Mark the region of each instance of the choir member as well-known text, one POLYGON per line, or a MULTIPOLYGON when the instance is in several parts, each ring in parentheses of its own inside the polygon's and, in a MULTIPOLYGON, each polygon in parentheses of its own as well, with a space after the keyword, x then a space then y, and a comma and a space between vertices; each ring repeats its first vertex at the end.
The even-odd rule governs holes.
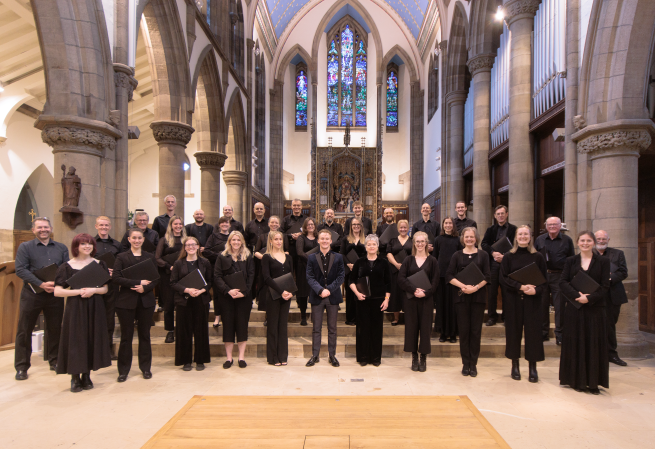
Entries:
POLYGON ((387 312, 394 312, 394 319, 391 323, 392 327, 399 324, 399 319, 405 300, 405 295, 404 291, 400 289, 397 282, 398 274, 401 266, 401 262, 397 261, 396 257, 403 251, 405 256, 409 256, 412 251, 412 241, 408 235, 409 228, 409 224, 407 220, 398 220, 397 227, 400 236, 391 239, 387 245, 387 258, 393 268, 391 271, 391 293, 389 305, 387 312))
POLYGON ((458 201, 455 207, 457 215, 454 221, 454 225, 458 233, 462 230, 467 227, 473 227, 477 228, 477 223, 473 220, 467 217, 467 209, 466 202, 462 201, 458 201))
POLYGON ((195 237, 187 237, 183 242, 183 246, 178 260, 174 263, 170 278, 171 286, 174 292, 176 327, 175 367, 183 365, 183 371, 190 371, 194 360, 196 364, 196 370, 200 371, 205 369, 205 363, 210 363, 210 353, 207 320, 208 316, 208 304, 212 300, 208 290, 212 287, 213 275, 211 263, 205 258, 201 256, 199 251, 200 243, 195 237), (207 284, 206 288, 186 288, 178 283, 194 270, 198 270, 207 284))
POLYGON ((454 299, 452 293, 452 289, 445 278, 452 256, 463 247, 459 238, 459 234, 452 217, 447 217, 443 219, 441 227, 441 234, 435 239, 434 250, 432 254, 438 260, 439 266, 439 272, 441 276, 439 287, 436 298, 435 331, 440 332, 439 342, 444 342, 449 341, 454 344, 457 340, 457 320, 454 299))
MULTIPOLYGON (((431 206, 427 203, 424 203, 421 207, 421 219, 414 223, 411 230, 411 236, 413 237, 415 233, 419 232, 424 232, 430 236, 432 240, 433 239, 440 234, 440 228, 439 223, 432 221, 430 217, 432 210, 431 206)), ((429 243, 427 249, 430 254, 433 250, 433 244, 429 243)))
POLYGON ((342 239, 344 235, 344 231, 342 225, 334 221, 335 214, 333 209, 326 209, 324 215, 324 220, 323 224, 319 225, 317 232, 323 229, 327 229, 335 232, 340 236, 337 240, 332 242, 331 249, 336 252, 339 252, 340 250, 342 239))
MULTIPOLYGON (((202 255, 208 259, 214 269, 217 258, 221 252, 225 251, 225 247, 230 231, 230 222, 228 217, 221 216, 218 221, 211 236, 207 240, 205 248, 202 252, 202 255)), ((215 319, 213 327, 216 331, 220 325, 220 318, 221 312, 217 289, 213 289, 213 302, 215 319)))
MULTIPOLYGON (((375 235, 376 234, 379 239, 387 228, 394 225, 394 212, 392 208, 384 208, 383 215, 381 224, 377 226, 375 235)), ((387 253, 386 246, 388 245, 380 244, 379 252, 384 255, 387 253)))
MULTIPOLYGON (((345 275, 347 279, 353 267, 353 263, 349 263, 347 256, 351 250, 355 251, 360 259, 366 254, 366 249, 364 245, 365 236, 363 232, 363 222, 356 218, 351 218, 350 231, 346 238, 343 239, 340 252, 344 260, 346 266, 345 275)), ((346 288, 346 319, 345 324, 353 326, 356 325, 356 301, 354 293, 350 289, 346 288)))
POLYGON ((592 251, 597 240, 591 231, 583 231, 578 235, 577 244, 580 253, 567 259, 560 280, 560 291, 570 303, 564 307, 562 346, 559 377, 561 385, 569 385, 577 391, 583 391, 588 387, 591 394, 600 394, 599 385, 609 389, 609 363, 606 306, 608 293, 610 286, 610 260, 592 251), (585 294, 573 288, 570 283, 581 270, 600 286, 593 293, 585 294), (575 307, 576 303, 580 308, 575 307))
POLYGON ((403 261, 398 274, 398 284, 401 290, 412 295, 409 299, 405 300, 404 310, 405 314, 405 331, 404 352, 412 352, 412 371, 426 372, 426 356, 431 353, 430 335, 433 316, 433 296, 437 291, 439 280, 439 269, 437 260, 428 253, 428 236, 425 232, 419 231, 412 236, 413 243, 412 254, 403 261), (425 271, 431 285, 429 289, 425 290, 412 285, 412 282, 407 279, 421 270, 425 271))
POLYGON ((176 204, 176 197, 173 195, 167 195, 164 199, 164 204, 166 209, 165 213, 156 217, 153 221, 152 230, 157 233, 160 239, 163 238, 168 228, 168 225, 171 218, 177 214, 175 214, 176 204))
POLYGON ((460 239, 464 248, 456 252, 451 259, 446 276, 446 281, 452 285, 454 290, 451 294, 455 299, 458 329, 460 340, 460 350, 463 366, 461 375, 477 377, 477 363, 480 351, 482 326, 485 306, 487 299, 487 287, 490 277, 489 259, 487 253, 476 248, 480 242, 479 235, 476 228, 470 227, 463 230, 460 239), (471 263, 475 263, 486 279, 475 285, 466 285, 456 279, 457 275, 471 263))
POLYGON ((247 249, 243 235, 237 231, 231 231, 226 243, 226 249, 220 254, 219 258, 225 258, 230 267, 225 270, 223 260, 217 260, 214 270, 214 287, 219 293, 220 310, 223 316, 223 341, 225 345, 227 359, 223 366, 224 370, 230 368, 233 363, 232 354, 235 338, 238 346, 238 364, 240 368, 246 368, 245 353, 248 336, 248 326, 252 305, 252 289, 254 281, 254 262, 249 250, 247 249), (229 286, 224 277, 235 273, 243 273, 246 287, 243 291, 229 286))
MULTIPOLYGON (((258 260, 263 260, 263 255, 267 252, 268 236, 268 232, 260 236, 255 246, 255 251, 253 255, 258 260)), ((262 278, 260 283, 262 287, 255 293, 259 311, 266 311, 266 308, 268 296, 264 290, 265 286, 264 282, 262 278)), ((280 221, 278 216, 272 215, 268 221, 268 226, 270 231, 278 231, 280 228, 280 221)), ((289 240, 285 237, 283 247, 285 253, 289 255, 289 240)), ((265 314, 264 326, 267 326, 267 318, 265 314)), ((293 264, 293 258, 292 260, 292 266, 293 264)))
MULTIPOLYGON (((148 227, 149 219, 149 215, 144 211, 137 211, 134 215, 134 222, 135 226, 141 230, 143 235, 145 239, 149 240, 155 248, 157 247, 160 237, 158 233, 149 228, 148 227)), ((127 230, 124 235, 121 241, 121 252, 127 251, 132 247, 128 239, 129 235, 129 230, 127 230)))
POLYGON ((303 223, 307 217, 302 212, 302 201, 296 198, 291 202, 292 214, 284 216, 280 231, 287 236, 289 246, 289 254, 292 256, 294 273, 298 273, 298 259, 296 251, 296 241, 302 233, 301 231, 295 232, 288 232, 294 227, 296 228, 303 223))
POLYGON ((225 205, 223 208, 223 215, 229 219, 230 227, 230 232, 237 231, 244 235, 245 231, 243 226, 241 222, 237 221, 234 217, 233 207, 230 205, 225 205))
POLYGON ((370 218, 363 216, 363 211, 364 209, 362 201, 355 201, 352 206, 352 210, 354 214, 354 217, 348 218, 344 224, 344 235, 349 235, 350 233, 352 220, 357 218, 361 222, 363 227, 362 231, 363 235, 367 235, 372 232, 372 222, 370 218))
POLYGON ((214 228, 211 224, 205 223, 205 215, 203 209, 198 209, 193 213, 194 222, 186 225, 185 227, 187 236, 196 238, 200 245, 200 254, 204 250, 207 241, 214 231, 214 228))
POLYGON ((15 358, 16 380, 26 380, 28 376, 27 372, 31 365, 30 361, 32 352, 32 332, 42 311, 44 315, 47 335, 46 348, 50 370, 55 371, 57 362, 62 317, 64 312, 64 299, 54 298, 55 281, 42 281, 33 272, 53 264, 60 266, 69 260, 69 255, 67 246, 51 239, 52 227, 50 221, 47 217, 36 217, 32 223, 32 231, 35 236, 33 240, 19 244, 15 262, 15 274, 24 281, 20 297, 19 316, 15 344, 15 358), (43 290, 36 294, 34 287, 38 287, 43 290))
MULTIPOLYGON (((254 256, 255 248, 261 236, 269 232, 269 228, 267 221, 264 217, 265 211, 264 203, 258 202, 253 207, 253 213, 255 214, 255 218, 246 224, 244 236, 247 248, 249 249, 254 256)), ((261 275, 261 259, 254 257, 255 273, 255 278, 253 290, 253 296, 257 297, 260 290, 264 287, 261 275)))
POLYGON ((545 359, 541 330, 542 324, 541 299, 546 283, 539 286, 528 284, 522 284, 508 277, 513 273, 535 262, 545 279, 547 275, 546 262, 542 254, 534 248, 532 232, 529 226, 524 225, 517 228, 515 240, 513 249, 503 257, 501 265, 500 282, 504 285, 503 308, 505 319, 506 347, 505 356, 512 360, 511 378, 515 380, 520 380, 519 360, 521 352, 521 342, 525 328, 525 358, 529 363, 529 382, 538 382, 537 363, 545 359))
POLYGON ((285 236, 277 230, 268 232, 267 250, 262 259, 262 274, 264 286, 262 290, 268 296, 267 319, 269 320, 267 328, 267 360, 269 364, 277 366, 287 365, 288 355, 288 318, 290 307, 290 300, 294 294, 278 287, 273 280, 292 272, 292 259, 284 250, 285 236), (269 289, 274 289, 282 298, 273 299, 269 289))
POLYGON ((296 273, 296 282, 298 289, 296 293, 296 300, 301 313, 301 320, 300 325, 307 326, 306 316, 307 318, 307 299, 310 292, 310 288, 307 282, 306 275, 306 271, 308 256, 306 253, 318 246, 316 224, 313 218, 309 217, 303 222, 302 233, 296 241, 296 252, 298 259, 298 269, 296 273))
POLYGON ((174 292, 171 287, 170 280, 170 275, 173 268, 172 264, 162 258, 171 254, 179 254, 183 247, 182 241, 186 238, 186 231, 181 217, 177 216, 173 216, 169 221, 164 237, 160 239, 155 255, 156 262, 159 267, 160 277, 160 285, 159 289, 160 303, 163 303, 164 313, 164 323, 167 334, 165 339, 165 343, 173 343, 175 340, 174 336, 175 324, 174 292))
POLYGON ((152 358, 150 331, 155 305, 155 297, 153 291, 159 280, 154 281, 123 278, 122 270, 150 258, 155 263, 154 254, 141 250, 144 239, 143 232, 140 228, 133 228, 128 231, 129 250, 118 255, 114 267, 112 278, 120 288, 116 303, 116 314, 119 320, 121 335, 117 362, 119 375, 118 382, 125 382, 131 368, 133 353, 132 349, 135 324, 135 319, 137 320, 138 344, 138 363, 144 379, 152 378, 151 368, 152 358))
POLYGON ((380 365, 382 353, 384 311, 388 308, 391 290, 389 262, 383 256, 379 255, 379 240, 376 235, 370 234, 365 238, 366 256, 359 259, 354 265, 349 278, 349 286, 356 297, 357 301, 356 356, 357 361, 362 366, 372 363, 376 367, 380 365), (358 280, 367 276, 370 296, 366 296, 356 288, 358 280))
POLYGON ((56 370, 57 374, 71 374, 71 392, 80 392, 94 387, 90 377, 90 372, 112 365, 108 342, 107 322, 103 297, 108 291, 107 285, 97 288, 70 289, 67 282, 72 276, 91 263, 99 263, 103 269, 108 270, 105 262, 95 260, 96 242, 91 235, 83 233, 76 235, 71 244, 71 251, 73 258, 59 266, 56 275, 54 297, 67 298, 63 321, 56 370))

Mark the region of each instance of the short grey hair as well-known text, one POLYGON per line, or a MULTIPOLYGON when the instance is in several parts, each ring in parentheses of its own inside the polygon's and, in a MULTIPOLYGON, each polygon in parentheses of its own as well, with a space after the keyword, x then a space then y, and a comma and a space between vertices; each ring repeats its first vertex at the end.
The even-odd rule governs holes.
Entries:
POLYGON ((32 220, 32 225, 31 229, 34 230, 37 221, 42 221, 47 222, 50 228, 52 229, 52 225, 49 218, 45 217, 35 217, 33 221, 32 220))
POLYGON ((370 234, 365 237, 365 245, 370 241, 374 241, 379 248, 379 239, 377 235, 373 234, 370 234))
POLYGON ((149 222, 149 216, 147 212, 143 211, 137 211, 134 215, 134 220, 136 221, 139 216, 141 216, 145 215, 148 219, 149 222))

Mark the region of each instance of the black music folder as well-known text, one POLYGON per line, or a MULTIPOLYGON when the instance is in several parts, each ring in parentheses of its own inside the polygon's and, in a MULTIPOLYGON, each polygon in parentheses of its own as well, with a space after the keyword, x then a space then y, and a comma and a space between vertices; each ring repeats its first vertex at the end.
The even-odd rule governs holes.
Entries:
MULTIPOLYGON (((590 277, 587 273, 582 270, 580 270, 573 278, 570 283, 571 287, 575 289, 575 290, 584 294, 591 294, 595 292, 600 286, 597 282, 590 277)), ((579 302, 574 299, 568 299, 577 309, 581 308, 583 304, 579 302)))
POLYGON ((546 283, 546 280, 543 275, 537 264, 534 262, 512 273, 507 276, 511 279, 524 285, 533 285, 536 287, 546 283))
POLYGON ((318 253, 320 250, 320 246, 316 246, 316 247, 312 249, 305 253, 306 255, 310 255, 318 253))
POLYGON ((142 245, 142 250, 152 253, 155 253, 156 249, 156 246, 148 239, 144 237, 144 241, 142 245))
POLYGON ((327 228, 324 228, 330 231, 332 240, 332 244, 336 244, 340 237, 339 234, 331 229, 327 228))
MULTIPOLYGON (((58 266, 53 263, 53 264, 43 267, 33 272, 34 275, 39 279, 44 282, 53 282, 55 279, 58 266)), ((28 283, 28 284, 34 293, 41 293, 45 291, 37 285, 35 285, 28 283)))
POLYGON ((393 224, 389 225, 381 235, 379 239, 380 246, 381 245, 387 245, 390 241, 390 240, 399 236, 399 232, 398 231, 397 226, 394 222, 393 224))
POLYGON ((108 271, 103 268, 99 263, 93 261, 80 270, 67 280, 68 285, 74 290, 84 288, 97 288, 101 287, 111 280, 111 277, 108 271))
POLYGON ((247 285, 245 275, 243 272, 237 272, 232 274, 223 277, 227 285, 232 289, 238 289, 243 294, 247 289, 247 285))
POLYGON ((172 253, 164 256, 163 255, 162 260, 166 261, 168 264, 172 266, 176 262, 179 257, 180 253, 180 251, 179 251, 172 253))
POLYGON ((180 285, 185 288, 191 288, 199 290, 206 289, 208 285, 206 281, 199 270, 200 269, 195 269, 185 276, 185 277, 178 281, 178 285, 180 285))
POLYGON ((219 254, 215 262, 220 264, 220 269, 224 271, 229 270, 232 265, 232 259, 231 255, 225 256, 219 254))
POLYGON ((370 297, 371 295, 370 288, 370 284, 369 277, 367 276, 365 277, 361 277, 357 280, 356 285, 357 290, 366 297, 370 297))
MULTIPOLYGON (((407 253, 403 248, 398 254, 394 255, 393 256, 397 263, 402 264, 404 260, 408 257, 407 253)), ((399 271, 395 266, 390 264, 391 269, 395 272, 399 271)))
POLYGON ((348 263, 355 264, 360 257, 354 249, 351 249, 349 253, 347 254, 346 259, 346 263, 348 263))
POLYGON ((115 261, 116 260, 114 255, 110 252, 107 252, 103 254, 95 257, 97 260, 104 261, 109 269, 113 269, 115 261))
POLYGON ((287 235, 296 233, 300 233, 302 232, 302 228, 303 222, 299 220, 294 222, 291 226, 286 232, 287 235))
POLYGON ((138 280, 143 280, 154 281, 159 279, 159 273, 153 259, 146 259, 132 266, 122 269, 121 272, 122 276, 127 279, 138 280))
MULTIPOLYGON (((295 293, 298 289, 296 284, 291 273, 288 273, 273 279, 273 281, 280 290, 285 291, 291 293, 295 293)), ((272 299, 276 300, 281 298, 281 295, 273 288, 269 287, 272 299)))
POLYGON ((512 243, 510 241, 507 237, 504 237, 499 240, 491 246, 492 250, 503 254, 504 254, 510 251, 513 247, 512 243))
MULTIPOLYGON (((421 270, 413 275, 408 277, 407 279, 411 284, 414 288, 419 288, 426 291, 430 289, 432 285, 425 271, 421 269, 421 270)), ((406 291, 406 295, 408 299, 414 297, 414 292, 410 293, 406 291)))
POLYGON ((486 280, 484 275, 474 261, 473 261, 455 276, 458 281, 465 285, 474 286, 486 280))

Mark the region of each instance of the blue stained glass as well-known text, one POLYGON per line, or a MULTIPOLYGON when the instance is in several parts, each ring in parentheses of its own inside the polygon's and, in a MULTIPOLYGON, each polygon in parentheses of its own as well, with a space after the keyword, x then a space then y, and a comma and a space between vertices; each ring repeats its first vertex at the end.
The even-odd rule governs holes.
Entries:
POLYGON ((367 90, 366 82, 367 80, 367 58, 365 49, 362 41, 360 41, 356 56, 356 98, 355 102, 356 112, 356 126, 366 126, 366 112, 367 90))
POLYGON ((339 57, 335 41, 332 39, 328 53, 328 67, 327 86, 328 90, 327 95, 328 110, 327 117, 327 126, 338 126, 339 124, 338 120, 339 98, 338 88, 339 76, 339 57))
POLYGON ((341 36, 341 127, 349 123, 351 126, 353 123, 353 61, 353 33, 349 25, 346 26, 341 36))
POLYGON ((296 79, 296 126, 307 126, 307 77, 304 71, 301 70, 296 79))
POLYGON ((206 21, 208 25, 211 25, 210 16, 210 10, 211 0, 207 0, 206 7, 206 21))
POLYGON ((398 80, 397 75, 394 71, 390 71, 387 80, 387 112, 386 127, 398 127, 398 80))

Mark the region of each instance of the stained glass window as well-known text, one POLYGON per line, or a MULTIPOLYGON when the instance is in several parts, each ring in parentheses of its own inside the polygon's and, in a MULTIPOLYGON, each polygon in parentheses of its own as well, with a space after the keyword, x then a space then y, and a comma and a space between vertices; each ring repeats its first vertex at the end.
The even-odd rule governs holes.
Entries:
POLYGON ((387 110, 386 127, 398 127, 398 82, 397 71, 392 69, 388 72, 387 83, 387 110))
POLYGON ((355 102, 356 112, 356 126, 366 126, 366 104, 367 94, 366 81, 367 60, 363 42, 359 41, 359 47, 356 54, 356 98, 355 102))
POLYGON ((210 17, 211 12, 210 11, 211 4, 211 0, 207 0, 206 5, 206 21, 208 25, 211 25, 211 21, 210 17))
POLYGON ((338 126, 339 106, 339 94, 338 90, 339 76, 339 59, 337 45, 332 39, 328 53, 328 75, 327 79, 328 95, 328 116, 327 118, 328 126, 338 126))
POLYGON ((296 116, 295 123, 296 127, 307 127, 307 80, 306 69, 299 69, 296 78, 296 116))

